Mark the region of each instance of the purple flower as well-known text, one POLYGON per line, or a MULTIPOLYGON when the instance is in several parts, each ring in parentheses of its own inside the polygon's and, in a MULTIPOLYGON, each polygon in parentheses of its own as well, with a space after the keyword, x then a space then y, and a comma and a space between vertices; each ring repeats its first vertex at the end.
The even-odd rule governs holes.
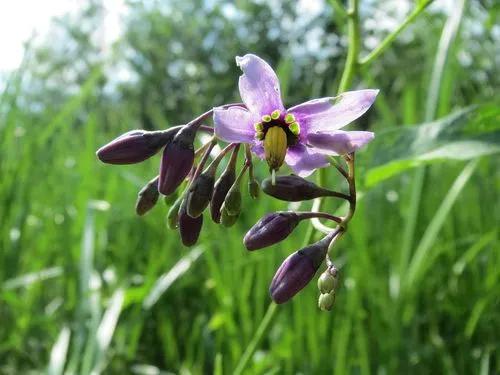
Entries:
POLYGON ((365 113, 375 100, 378 90, 363 90, 346 92, 337 97, 328 97, 312 100, 285 110, 281 97, 279 81, 274 71, 264 60, 253 54, 248 54, 242 57, 236 57, 236 62, 243 72, 239 79, 239 87, 240 95, 246 107, 214 108, 215 133, 221 139, 227 142, 247 143, 252 145, 252 151, 261 158, 265 158, 271 170, 278 170, 285 161, 298 175, 304 177, 312 173, 315 169, 328 166, 327 155, 341 155, 355 151, 373 139, 374 133, 363 131, 345 131, 339 130, 365 113))

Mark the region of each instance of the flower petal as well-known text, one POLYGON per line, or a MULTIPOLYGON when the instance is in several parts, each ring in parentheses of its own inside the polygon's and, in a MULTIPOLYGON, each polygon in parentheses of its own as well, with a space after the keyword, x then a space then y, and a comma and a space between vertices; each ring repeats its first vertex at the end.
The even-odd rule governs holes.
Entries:
POLYGON ((251 143, 254 141, 255 133, 253 122, 254 116, 248 111, 240 107, 231 107, 226 109, 220 108, 215 108, 213 114, 213 118, 215 126, 215 133, 217 137, 226 142, 251 143))
POLYGON ((306 132, 325 131, 333 131, 341 128, 363 115, 372 105, 379 91, 380 90, 359 90, 344 93, 334 98, 330 97, 312 100, 293 107, 288 110, 289 113, 293 113, 297 118, 301 126, 306 132))
POLYGON ((310 132, 307 136, 307 143, 319 152, 330 155, 342 155, 353 152, 360 148, 369 142, 374 138, 374 133, 365 131, 345 131, 338 130, 331 132, 310 132))
POLYGON ((262 141, 258 143, 256 143, 251 147, 251 151, 255 154, 261 159, 264 159, 265 157, 265 152, 262 141))
POLYGON ((289 147, 286 156, 285 161, 292 169, 296 174, 302 177, 306 177, 312 173, 315 169, 324 167, 329 164, 327 160, 325 155, 314 151, 301 144, 297 144, 297 145, 289 147))
POLYGON ((239 89, 241 98, 249 110, 259 116, 268 115, 275 110, 285 111, 281 98, 280 87, 278 78, 272 68, 264 60, 257 56, 252 54, 248 54, 242 57, 236 57, 236 63, 242 70, 244 74, 239 77, 239 89))

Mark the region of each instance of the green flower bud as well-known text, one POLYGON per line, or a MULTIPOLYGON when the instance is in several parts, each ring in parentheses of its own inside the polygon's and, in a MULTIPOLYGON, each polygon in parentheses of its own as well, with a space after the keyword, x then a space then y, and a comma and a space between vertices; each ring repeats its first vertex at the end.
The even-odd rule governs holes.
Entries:
POLYGON ((229 215, 234 216, 239 215, 241 208, 241 204, 242 198, 239 184, 237 181, 231 188, 225 198, 223 206, 229 215))
POLYGON ((248 183, 248 187, 250 195, 253 199, 257 199, 259 195, 260 191, 260 186, 258 182, 254 179, 251 179, 248 183))
POLYGON ((186 198, 187 202, 187 214, 194 218, 199 217, 208 205, 212 196, 214 188, 214 175, 208 172, 204 172, 198 176, 192 184, 190 188, 186 198))
POLYGON ((234 225, 239 217, 239 212, 235 215, 230 215, 226 209, 224 203, 221 208, 221 224, 226 227, 230 227, 234 225))
POLYGON ((142 216, 150 210, 155 206, 157 202, 159 197, 158 184, 158 177, 156 177, 150 181, 140 190, 138 194, 138 198, 136 204, 136 211, 137 215, 142 216))
POLYGON ((318 279, 318 287, 321 293, 325 294, 334 291, 336 281, 334 276, 330 273, 327 271, 323 272, 318 279))
POLYGON ((322 294, 319 296, 318 303, 318 307, 323 311, 330 311, 333 307, 335 300, 335 292, 331 292, 326 294, 322 294))
POLYGON ((170 208, 167 215, 167 225, 169 229, 174 229, 178 228, 179 216, 179 211, 182 201, 182 197, 181 195, 174 203, 170 208))

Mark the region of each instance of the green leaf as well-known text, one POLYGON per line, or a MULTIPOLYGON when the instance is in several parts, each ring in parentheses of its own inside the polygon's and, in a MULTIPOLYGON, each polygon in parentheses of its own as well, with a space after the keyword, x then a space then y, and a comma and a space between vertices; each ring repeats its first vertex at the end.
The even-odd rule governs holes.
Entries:
POLYGON ((371 187, 393 176, 420 165, 447 160, 468 160, 500 152, 500 107, 495 103, 485 105, 470 107, 433 122, 411 127, 400 127, 377 134, 364 157, 370 157, 369 167, 366 173, 364 182, 366 187, 371 187))

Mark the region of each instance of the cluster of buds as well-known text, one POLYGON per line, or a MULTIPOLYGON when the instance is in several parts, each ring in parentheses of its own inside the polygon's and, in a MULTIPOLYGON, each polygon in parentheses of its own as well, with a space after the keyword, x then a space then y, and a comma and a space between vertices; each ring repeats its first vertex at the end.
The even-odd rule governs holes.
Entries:
MULTIPOLYGON (((99 149, 96 154, 102 162, 113 164, 129 164, 142 162, 163 150, 158 176, 149 181, 139 192, 136 207, 137 214, 143 216, 155 206, 162 194, 170 208, 167 215, 167 226, 171 229, 178 229, 182 243, 186 246, 192 246, 197 242, 203 225, 203 213, 208 207, 212 221, 227 227, 233 226, 240 214, 242 205, 241 185, 244 174, 249 173, 248 191, 251 198, 257 198, 261 189, 268 195, 282 201, 296 202, 328 197, 343 199, 350 203, 350 208, 353 212, 355 204, 354 175, 336 163, 337 168, 346 179, 349 185, 350 194, 329 190, 294 174, 268 177, 259 184, 253 174, 252 154, 246 144, 244 164, 237 174, 236 166, 241 143, 230 143, 208 163, 217 141, 213 136, 195 151, 194 143, 198 132, 213 133, 213 128, 200 124, 208 115, 204 114, 186 125, 173 127, 164 131, 135 130, 124 134, 99 149), (227 155, 228 161, 222 173, 216 178, 218 166, 227 155), (176 193, 182 187, 182 193, 176 193)), ((334 303, 338 272, 329 259, 328 251, 331 246, 344 232, 352 212, 345 217, 339 217, 323 212, 312 212, 280 211, 265 215, 244 236, 243 243, 250 252, 273 245, 286 239, 304 219, 324 219, 334 222, 337 227, 320 240, 293 253, 287 257, 277 271, 270 285, 270 294, 275 303, 283 303, 289 300, 309 283, 325 260, 328 266, 317 281, 320 293, 318 305, 321 310, 330 311, 334 303)), ((353 154, 344 156, 348 167, 353 165, 353 154)))
POLYGON ((242 206, 241 184, 245 173, 249 175, 248 190, 252 199, 259 196, 259 184, 253 176, 252 153, 267 162, 271 176, 262 182, 262 190, 268 195, 283 201, 296 202, 328 197, 348 201, 349 209, 345 216, 339 217, 314 209, 310 212, 279 212, 268 214, 255 224, 244 237, 244 246, 252 251, 276 244, 289 236, 303 219, 311 219, 316 226, 320 224, 327 234, 317 242, 306 246, 287 257, 271 281, 270 294, 276 303, 285 303, 310 282, 324 261, 328 267, 319 280, 319 308, 330 311, 334 303, 337 272, 329 257, 329 249, 344 234, 356 208, 356 195, 354 171, 354 153, 373 139, 374 134, 366 131, 339 130, 364 114, 374 102, 379 90, 362 90, 346 92, 336 97, 317 98, 286 109, 282 102, 279 79, 269 64, 256 55, 249 54, 235 59, 243 74, 239 77, 238 86, 243 103, 229 104, 212 109, 186 124, 161 131, 136 130, 126 133, 99 149, 97 155, 102 162, 113 164, 127 164, 143 162, 163 149, 159 173, 139 193, 136 208, 137 214, 142 215, 152 209, 162 195, 171 207, 167 215, 167 225, 173 229, 178 229, 183 244, 190 247, 197 242, 203 225, 203 212, 209 207, 212 220, 229 228, 238 220, 242 206), (347 194, 323 188, 303 178, 317 170, 332 164, 346 180, 349 190, 347 194), (199 131, 210 132, 214 136, 195 152, 195 142, 199 131), (236 172, 236 161, 242 143, 245 148, 245 161, 239 172, 236 172), (219 140, 227 143, 226 147, 208 164, 211 153, 219 140), (276 176, 283 164, 288 165, 297 175, 276 176), (223 173, 216 179, 218 166, 227 155, 229 160, 223 173), (209 117, 213 117, 213 128, 201 124, 209 117), (321 218, 335 223, 332 228, 318 222, 321 218), (176 193, 181 186, 182 193, 176 193))
MULTIPOLYGON (((254 179, 252 160, 250 150, 246 147, 246 157, 241 170, 237 173, 237 159, 240 148, 240 143, 230 143, 209 163, 210 156, 217 143, 215 136, 203 144, 195 152, 195 143, 198 132, 213 133, 215 129, 200 124, 213 113, 209 111, 185 125, 178 126, 162 131, 154 131, 136 130, 125 133, 97 150, 97 156, 102 162, 110 164, 132 164, 144 161, 163 150, 158 175, 150 181, 139 191, 136 206, 136 213, 141 216, 145 214, 155 206, 161 194, 170 208, 167 215, 167 226, 172 229, 178 229, 184 246, 192 246, 197 242, 203 225, 203 212, 209 207, 211 217, 214 222, 229 227, 235 223, 239 216, 242 204, 241 183, 246 172, 250 175, 248 186, 250 196, 256 198, 259 193, 259 183, 254 179), (227 155, 229 160, 221 175, 216 179, 218 166, 227 155)), ((239 103, 225 107, 241 106, 239 103)))
POLYGON ((353 166, 354 160, 354 154, 344 156, 348 170, 336 163, 337 168, 345 178, 349 186, 349 195, 323 188, 310 181, 295 175, 277 176, 273 182, 269 177, 262 182, 262 189, 264 193, 282 201, 293 202, 329 197, 343 199, 349 203, 349 213, 343 217, 338 217, 325 212, 300 212, 290 211, 270 213, 261 218, 246 234, 243 241, 247 249, 251 251, 260 249, 277 243, 287 238, 303 219, 325 219, 335 223, 336 227, 316 243, 311 244, 293 253, 286 258, 278 269, 270 285, 270 295, 275 302, 280 304, 288 301, 301 290, 311 281, 322 264, 326 261, 327 267, 318 280, 318 286, 320 293, 318 305, 321 310, 328 311, 332 309, 335 299, 335 291, 337 284, 338 271, 329 258, 329 250, 336 241, 342 236, 346 229, 346 225, 352 216, 355 208, 355 194, 353 166))

